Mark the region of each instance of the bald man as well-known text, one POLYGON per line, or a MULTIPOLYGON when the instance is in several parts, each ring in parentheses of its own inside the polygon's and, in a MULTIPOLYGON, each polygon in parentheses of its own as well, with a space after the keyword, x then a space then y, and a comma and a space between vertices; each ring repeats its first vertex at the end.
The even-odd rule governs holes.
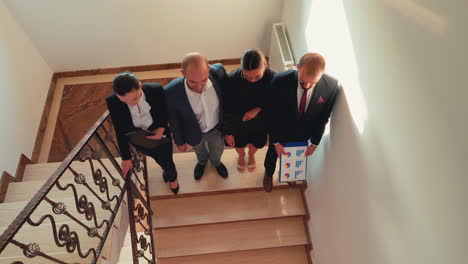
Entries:
POLYGON ((307 53, 302 57, 297 65, 297 70, 293 70, 277 73, 272 80, 271 89, 271 96, 269 100, 267 111, 269 126, 270 145, 265 158, 265 173, 263 182, 264 188, 268 193, 273 189, 272 177, 276 169, 277 158, 282 154, 286 154, 282 145, 288 142, 298 142, 309 141, 309 146, 306 152, 306 156, 312 155, 321 139, 329 119, 338 94, 340 89, 337 80, 330 76, 324 73, 325 69, 325 60, 320 54, 314 53, 307 53))
POLYGON ((219 175, 224 178, 228 178, 228 172, 225 166, 221 161, 221 156, 224 150, 224 140, 221 132, 222 116, 221 112, 222 106, 222 86, 225 82, 226 74, 225 70, 222 64, 209 65, 207 59, 202 55, 198 53, 189 53, 183 59, 180 72, 183 76, 176 79, 169 83, 165 88, 166 95, 168 106, 170 126, 174 136, 174 139, 179 151, 184 152, 188 151, 193 148, 196 154, 198 161, 194 171, 194 177, 197 181, 202 177, 208 161, 215 167, 219 175))

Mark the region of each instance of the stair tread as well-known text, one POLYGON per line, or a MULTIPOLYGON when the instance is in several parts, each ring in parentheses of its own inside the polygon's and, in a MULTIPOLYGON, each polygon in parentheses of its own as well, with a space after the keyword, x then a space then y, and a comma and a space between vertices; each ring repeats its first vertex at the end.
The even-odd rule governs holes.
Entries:
POLYGON ((155 229, 154 232, 156 251, 159 258, 175 257, 217 253, 245 250, 260 249, 280 247, 300 245, 307 245, 308 241, 302 216, 289 217, 273 219, 238 222, 230 223, 205 225, 186 227, 181 227, 162 229, 155 229))
MULTIPOLYGON (((27 201, 31 200, 40 188, 45 184, 46 180, 40 180, 36 181, 30 181, 10 183, 5 198, 5 203, 27 201)), ((73 197, 73 193, 71 187, 64 191, 60 191, 55 185, 51 190, 48 195, 49 198, 63 199, 73 197)), ((79 195, 85 195, 89 198, 96 197, 83 185, 73 184, 76 188, 79 195)), ((87 182, 89 182, 89 186, 99 194, 99 196, 105 200, 107 200, 105 193, 100 193, 99 186, 95 185, 92 181, 91 176, 87 176, 87 182)), ((120 193, 120 190, 108 183, 110 193, 111 197, 120 193)), ((65 178, 60 180, 61 187, 65 187, 68 183, 73 183, 73 178, 65 178)))
MULTIPOLYGON (((256 189, 263 189, 263 181, 264 171, 263 162, 267 149, 265 146, 256 153, 257 167, 256 171, 250 172, 246 171, 243 173, 237 172, 237 159, 238 155, 234 149, 225 149, 222 157, 222 161, 227 168, 229 173, 229 177, 225 179, 218 175, 214 167, 210 163, 206 166, 204 176, 197 182, 194 178, 193 173, 197 160, 194 153, 179 153, 174 155, 174 159, 179 175, 178 179, 180 186, 180 190, 178 196, 191 196, 209 193, 226 192, 239 190, 256 189)), ((152 159, 148 159, 148 171, 150 183, 149 188, 150 195, 153 199, 174 197, 167 183, 164 183, 161 169, 152 159)), ((277 173, 275 173, 273 180, 274 186, 287 186, 287 184, 279 183, 277 173)))
MULTIPOLYGON (((238 190, 255 189, 263 189, 263 181, 264 169, 262 164, 268 147, 264 147, 256 152, 257 168, 254 172, 245 171, 244 173, 237 172, 237 152, 233 149, 225 149, 222 159, 228 170, 229 174, 229 178, 225 179, 220 177, 217 173, 214 167, 210 164, 206 167, 204 176, 197 182, 193 177, 193 171, 197 161, 195 153, 191 152, 174 154, 174 161, 178 171, 180 187, 179 196, 184 196, 197 195, 207 193, 226 192, 238 190)), ((161 169, 152 158, 147 158, 148 172, 150 182, 149 187, 150 195, 153 199, 174 197, 167 183, 164 183, 161 169)), ((33 164, 26 166, 23 181, 30 181, 45 180, 53 174, 60 165, 60 163, 44 163, 42 164, 33 164)), ((73 162, 73 168, 78 172, 83 171, 85 175, 90 175, 89 163, 73 162)), ((114 175, 118 176, 115 170, 108 159, 101 159, 106 166, 114 175)), ((275 173, 273 180, 274 186, 288 186, 283 183, 279 183, 277 173, 275 173)), ((61 178, 73 178, 71 172, 67 170, 61 178)), ((120 158, 116 161, 120 164, 120 158)))
MULTIPOLYGON (((28 258, 24 256, 19 257, 15 256, 16 257, 0 257, 0 264, 10 264, 14 262, 15 261, 20 261, 20 263, 27 264, 49 264, 53 262, 49 260, 38 256, 34 258, 28 258)), ((91 255, 89 257, 85 259, 81 258, 76 254, 62 253, 51 253, 49 255, 66 263, 91 263, 92 259, 91 255)), ((97 263, 101 263, 100 261, 97 263)))
MULTIPOLYGON (((27 205, 29 201, 22 201, 18 202, 0 203, 0 228, 6 227, 10 225, 12 221, 16 218, 20 211, 27 205)), ((74 216, 81 220, 85 219, 84 215, 81 215, 77 212, 74 198, 67 198, 63 199, 58 200, 64 203, 68 211, 74 216)), ((51 205, 43 201, 34 211, 33 216, 41 216, 52 213, 51 205)), ((96 210, 96 214, 98 218, 106 219, 110 216, 110 212, 98 209, 100 210, 96 210)), ((65 221, 69 219, 66 215, 54 215, 54 218, 58 221, 65 221)), ((88 202, 92 202, 96 206, 99 208, 100 203, 98 199, 93 197, 88 199, 88 202)))
POLYGON ((158 260, 158 264, 208 264, 212 263, 235 264, 282 264, 286 263, 303 264, 308 264, 307 252, 305 246, 292 246, 290 247, 286 247, 240 251, 192 256, 168 258, 163 258, 158 260))
MULTIPOLYGON (((40 226, 36 227, 30 226, 29 224, 25 224, 15 236, 15 240, 25 244, 36 243, 40 246, 42 252, 49 254, 50 253, 66 253, 66 247, 59 247, 55 244, 54 237, 50 220, 46 219, 40 226)), ((87 235, 87 230, 78 224, 70 220, 66 222, 56 222, 57 231, 63 224, 69 226, 70 230, 77 233, 79 239, 82 252, 85 253, 91 248, 96 248, 101 239, 97 237, 92 238, 87 235)), ((2 253, 1 257, 11 257, 15 256, 19 257, 23 256, 23 251, 14 245, 10 244, 2 253)), ((106 225, 99 229, 99 234, 102 235, 106 225)), ((85 222, 85 224, 91 227, 95 225, 90 222, 85 222)), ((6 228, 0 228, 0 233, 4 232, 6 228)), ((98 219, 98 223, 102 223, 102 219, 98 219)), ((32 219, 36 222, 40 219, 32 219)))
MULTIPOLYGON (((30 164, 26 166, 22 182, 29 181, 47 180, 59 167, 63 163, 59 162, 52 163, 48 163, 30 164)), ((82 173, 86 175, 91 175, 91 171, 90 167, 89 162, 74 161, 71 165, 72 168, 79 173, 82 173)), ((119 175, 109 159, 100 159, 105 165, 108 170, 114 175, 119 175)), ((109 177, 105 171, 100 164, 100 163, 94 160, 95 169, 101 169, 104 176, 109 177)), ((63 173, 62 178, 66 177, 70 178, 74 177, 73 173, 69 170, 67 170, 63 173)), ((116 158, 117 161, 120 165, 120 158, 116 158)))
POLYGON ((262 219, 291 216, 305 215, 306 212, 303 203, 301 190, 297 188, 289 188, 274 191, 270 193, 263 191, 256 191, 231 194, 209 195, 205 196, 158 200, 152 201, 151 205, 155 214, 153 217, 153 227, 158 228, 163 228, 179 226, 204 224, 247 220, 262 219))

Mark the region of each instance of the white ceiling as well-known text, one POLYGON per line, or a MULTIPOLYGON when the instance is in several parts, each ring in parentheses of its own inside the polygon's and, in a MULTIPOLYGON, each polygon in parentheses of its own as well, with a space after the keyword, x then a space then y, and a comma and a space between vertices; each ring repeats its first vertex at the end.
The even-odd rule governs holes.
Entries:
POLYGON ((29 0, 4 0, 13 15, 29 36, 44 58, 54 71, 61 71, 150 64, 170 63, 180 61, 184 54, 191 51, 201 51, 210 59, 234 58, 239 56, 244 49, 251 47, 259 47, 268 52, 271 24, 280 20, 281 14, 282 0, 141 0, 136 1, 124 0, 82 0, 78 1, 48 0, 33 1, 29 0))

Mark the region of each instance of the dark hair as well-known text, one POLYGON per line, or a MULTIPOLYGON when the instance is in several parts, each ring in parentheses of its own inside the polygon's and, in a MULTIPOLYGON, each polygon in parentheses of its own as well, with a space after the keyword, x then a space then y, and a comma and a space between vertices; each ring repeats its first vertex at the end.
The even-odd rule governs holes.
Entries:
POLYGON ((241 62, 241 66, 243 70, 247 70, 248 71, 257 69, 261 67, 264 62, 265 58, 264 54, 259 50, 257 49, 247 49, 242 55, 241 62))
POLYGON ((114 78, 112 83, 113 91, 117 94, 121 96, 123 96, 133 90, 137 90, 139 87, 139 79, 133 73, 129 72, 124 72, 119 74, 114 78))

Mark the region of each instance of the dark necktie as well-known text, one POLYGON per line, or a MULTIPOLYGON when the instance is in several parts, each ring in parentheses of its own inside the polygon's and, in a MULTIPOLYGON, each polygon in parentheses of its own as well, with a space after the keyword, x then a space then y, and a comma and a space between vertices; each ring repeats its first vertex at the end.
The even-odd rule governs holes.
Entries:
POLYGON ((297 115, 299 120, 302 118, 306 108, 307 100, 307 94, 308 90, 303 88, 303 92, 300 103, 298 113, 297 115))

